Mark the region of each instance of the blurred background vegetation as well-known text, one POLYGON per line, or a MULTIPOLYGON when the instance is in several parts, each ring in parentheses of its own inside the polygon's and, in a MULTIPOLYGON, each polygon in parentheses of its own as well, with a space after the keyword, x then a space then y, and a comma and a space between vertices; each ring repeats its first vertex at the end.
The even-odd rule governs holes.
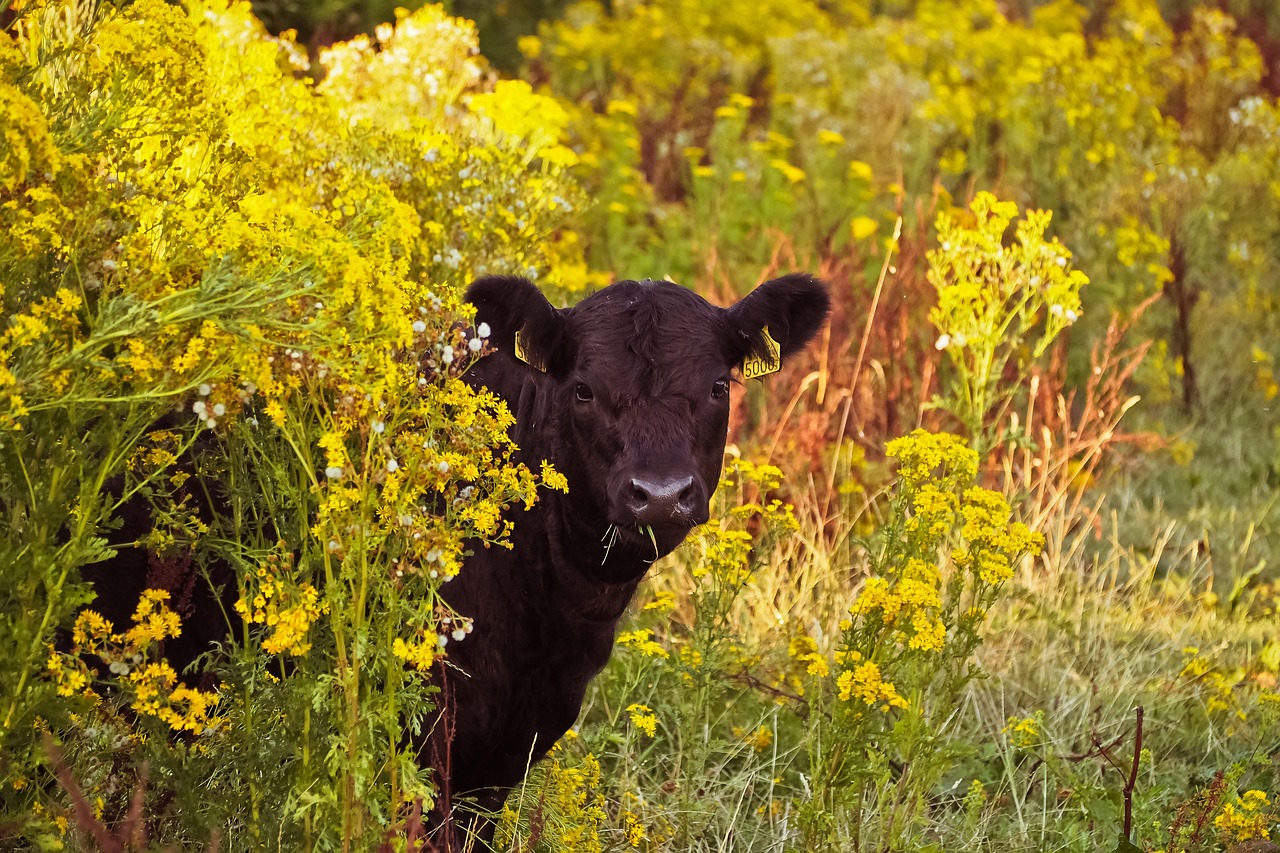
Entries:
MULTIPOLYGON (((572 110, 578 176, 596 200, 576 229, 598 279, 665 274, 710 293, 740 292, 778 265, 820 268, 843 295, 822 379, 860 394, 850 412, 852 431, 873 454, 882 438, 919 423, 949 426, 920 407, 940 390, 933 332, 925 319, 931 294, 921 261, 936 217, 986 188, 1025 207, 1053 210, 1055 231, 1091 279, 1082 317, 1041 386, 1047 401, 1062 389, 1082 391, 1091 367, 1089 354, 1113 322, 1136 322, 1130 338, 1153 343, 1126 386, 1144 399, 1126 425, 1141 452, 1122 455, 1110 470, 1109 495, 1123 511, 1125 541, 1136 542, 1164 520, 1179 519, 1178 537, 1252 566, 1272 559, 1280 543, 1274 494, 1280 471, 1276 373, 1280 245, 1280 149, 1275 98, 1280 89, 1280 7, 1268 0, 1098 0, 1094 2, 853 0, 744 3, 453 0, 445 8, 477 23, 482 54, 498 73, 529 78, 572 110), (902 215, 901 261, 865 343, 862 334, 889 234, 902 215)), ((252 5, 270 29, 294 28, 313 50, 395 18, 392 2, 259 2, 252 5)), ((825 436, 787 435, 814 448, 836 445, 841 398, 823 393, 797 401, 793 415, 811 413, 825 436)))

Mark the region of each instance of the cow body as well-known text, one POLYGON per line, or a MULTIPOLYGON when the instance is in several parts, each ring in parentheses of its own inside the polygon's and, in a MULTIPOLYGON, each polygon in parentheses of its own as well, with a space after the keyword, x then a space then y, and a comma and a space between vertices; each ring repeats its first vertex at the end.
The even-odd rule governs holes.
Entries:
MULTIPOLYGON (((618 282, 568 309, 556 312, 529 282, 515 278, 482 278, 467 291, 496 351, 471 368, 467 380, 503 398, 515 416, 518 459, 533 467, 548 459, 570 481, 568 494, 544 493, 535 508, 514 518, 513 549, 477 549, 442 595, 459 614, 474 620, 474 633, 449 648, 441 671, 443 716, 425 757, 444 771, 436 821, 446 824, 454 797, 473 797, 479 812, 497 810, 506 794, 576 721, 589 681, 609 659, 618 623, 651 563, 675 548, 695 525, 707 521, 711 494, 719 480, 729 417, 729 386, 734 370, 776 341, 782 359, 803 347, 824 321, 829 301, 824 286, 808 276, 790 276, 765 284, 731 309, 716 308, 689 290, 667 282, 618 282)), ((443 848, 459 844, 451 827, 444 828, 443 848)))

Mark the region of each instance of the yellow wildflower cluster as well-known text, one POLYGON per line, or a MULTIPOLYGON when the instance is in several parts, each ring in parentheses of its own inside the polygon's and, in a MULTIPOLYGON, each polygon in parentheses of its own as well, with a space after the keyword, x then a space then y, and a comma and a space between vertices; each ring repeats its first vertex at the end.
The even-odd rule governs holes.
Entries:
POLYGON ((415 640, 407 641, 398 637, 393 642, 392 653, 398 658, 416 670, 424 673, 430 670, 436 658, 439 647, 436 637, 432 636, 429 640, 415 640))
POLYGON ((84 656, 93 655, 108 665, 110 673, 120 677, 119 685, 131 695, 130 705, 137 713, 158 718, 175 731, 202 733, 213 723, 211 712, 220 700, 217 693, 198 690, 179 683, 177 674, 166 660, 149 660, 158 643, 181 636, 181 620, 168 606, 169 592, 148 588, 143 593, 132 617, 133 626, 122 634, 116 632, 111 622, 95 611, 86 608, 78 615, 72 630, 73 646, 70 653, 52 652, 46 664, 61 696, 81 695, 92 700, 99 698, 90 686, 97 673, 88 671, 84 656))
POLYGON ((697 532, 702 549, 701 558, 694 563, 691 574, 698 579, 709 577, 726 590, 738 590, 752 581, 751 558, 755 540, 753 534, 744 528, 750 523, 774 536, 798 530, 799 526, 791 506, 778 499, 765 500, 765 495, 782 484, 782 471, 768 463, 758 465, 738 456, 727 461, 717 493, 726 510, 722 516, 699 528, 697 532))
POLYGON ((617 646, 634 648, 642 655, 648 657, 666 658, 669 656, 667 650, 653 638, 653 630, 648 628, 643 628, 630 631, 621 632, 617 637, 616 642, 617 646))
POLYGON ((1254 839, 1271 839, 1270 828, 1277 819, 1277 810, 1265 792, 1260 790, 1249 790, 1238 796, 1235 800, 1224 805, 1221 811, 1214 819, 1214 824, 1224 840, 1228 845, 1254 839))
POLYGON ((83 695, 89 698, 96 698, 96 693, 89 689, 90 675, 83 662, 53 650, 46 662, 46 668, 53 680, 59 696, 68 697, 83 695))
MULTIPOLYGON (((1194 688, 1203 700, 1207 709, 1212 712, 1225 711, 1242 721, 1248 717, 1243 701, 1246 695, 1263 684, 1246 678, 1246 670, 1242 667, 1225 667, 1215 663, 1211 656, 1202 654, 1198 646, 1183 647, 1184 665, 1178 677, 1194 688)), ((1259 693, 1259 699, 1267 696, 1266 691, 1259 693)))
POLYGON ((885 447, 885 455, 898 461, 898 477, 909 487, 921 488, 928 486, 947 491, 954 491, 957 485, 971 483, 977 473, 978 453, 967 446, 960 437, 947 433, 931 433, 919 428, 909 435, 891 440, 885 447))
POLYGON ((520 838, 522 820, 528 820, 528 832, 539 844, 564 853, 602 853, 601 830, 608 822, 604 796, 598 790, 601 780, 601 768, 598 760, 590 753, 581 757, 577 764, 571 764, 562 740, 552 750, 537 772, 525 784, 530 789, 524 797, 511 797, 504 808, 497 836, 498 843, 502 848, 524 849, 533 845, 520 838), (511 803, 518 800, 533 809, 536 803, 536 815, 518 814, 511 803))
POLYGON ((668 590, 655 592, 653 599, 647 602, 643 605, 642 610, 648 612, 652 611, 660 615, 666 614, 671 612, 675 605, 675 592, 668 590))
POLYGON ((205 732, 212 723, 210 712, 219 700, 217 694, 198 690, 177 683, 177 675, 167 662, 161 661, 152 663, 130 672, 128 678, 134 692, 133 709, 140 713, 157 717, 175 731, 186 731, 197 734, 205 732))
POLYGON ((704 549, 703 558, 693 571, 695 577, 711 576, 731 588, 743 586, 751 581, 751 574, 748 561, 753 541, 751 534, 744 530, 730 528, 724 520, 716 519, 700 528, 704 549))
POLYGON ((1023 554, 1038 556, 1043 546, 1044 537, 1020 522, 1011 522, 1012 511, 1006 499, 999 493, 979 487, 971 487, 964 492, 960 510, 964 523, 960 534, 968 541, 968 549, 959 549, 952 553, 956 564, 973 572, 987 585, 996 586, 1012 577, 1014 561, 1023 554))
POLYGON ((1044 239, 1052 214, 1047 211, 1028 211, 1016 227, 1016 242, 1005 247, 1004 234, 1019 210, 1014 203, 998 201, 991 193, 978 192, 970 206, 974 225, 963 224, 945 211, 937 219, 939 248, 928 251, 928 276, 939 298, 929 317, 939 333, 935 347, 944 352, 956 369, 958 389, 941 401, 975 438, 983 434, 989 414, 1014 393, 1000 382, 1007 364, 1016 359, 1040 358, 1063 330, 1075 323, 1082 313, 1079 291, 1089 280, 1081 271, 1069 268, 1070 252, 1056 239, 1044 239), (1020 356, 1019 352, 1029 344, 1029 353, 1020 356))
POLYGON ((622 812, 623 834, 626 843, 633 848, 638 848, 647 838, 647 831, 644 824, 638 815, 628 809, 622 812))
POLYGON ((627 711, 634 726, 647 736, 651 738, 656 735, 657 718, 649 706, 641 703, 633 703, 627 707, 627 711))
MULTIPOLYGON (((808 675, 823 679, 829 675, 829 666, 827 660, 818 650, 816 641, 808 635, 801 633, 793 637, 788 645, 788 656, 801 666, 808 675)), ((803 692, 803 685, 798 687, 803 692)))
POLYGON ((899 626, 899 636, 906 641, 909 648, 926 651, 938 651, 942 649, 946 634, 946 627, 937 615, 943 605, 938 587, 939 574, 936 568, 917 558, 910 558, 905 567, 889 577, 873 577, 868 579, 851 609, 851 614, 856 616, 878 615, 885 625, 891 627, 899 626), (906 633, 906 626, 910 626, 910 633, 906 633))
POLYGON ((241 593, 234 604, 234 608, 248 624, 263 624, 268 630, 261 647, 269 654, 303 656, 312 648, 308 636, 311 626, 328 608, 328 603, 319 603, 319 593, 310 582, 297 580, 292 554, 281 549, 282 553, 272 553, 254 572, 244 575, 241 593))
POLYGON ((141 650, 162 642, 167 638, 177 638, 181 632, 181 624, 178 615, 165 606, 171 595, 166 591, 149 589, 144 591, 132 617, 134 625, 125 634, 125 642, 141 650))
POLYGON ((898 483, 889 502, 888 517, 872 552, 871 572, 840 625, 840 642, 834 657, 835 683, 838 699, 858 707, 845 720, 851 737, 874 736, 873 728, 888 723, 861 715, 862 705, 888 712, 909 707, 905 695, 921 697, 915 711, 928 720, 939 707, 955 701, 955 687, 970 678, 971 653, 980 641, 980 623, 1019 558, 1040 548, 1040 537, 1012 519, 1012 510, 1002 495, 974 486, 980 458, 957 436, 918 431, 888 443, 886 454, 898 462, 898 483), (939 559, 951 552, 953 567, 939 559))
POLYGON ((1038 711, 1028 717, 1009 717, 1003 729, 1003 733, 1010 736, 1010 741, 1019 748, 1030 749, 1042 743, 1043 739, 1042 734, 1045 716, 1043 711, 1038 711))
MULTIPOLYGON (((44 397, 62 398, 69 390, 75 378, 70 368, 72 354, 81 332, 80 312, 83 304, 81 296, 65 288, 59 288, 53 295, 34 300, 26 309, 10 315, 7 328, 0 332, 0 418, 0 428, 21 429, 23 417, 29 413, 29 403, 43 402, 44 397), (41 372, 38 382, 25 383, 19 378, 37 370, 41 372)), ((13 202, 0 206, 0 213, 13 202)), ((4 295, 4 287, 0 284, 0 296, 4 295)))
POLYGON ((732 727, 733 735, 756 752, 763 752, 773 744, 773 731, 767 726, 761 725, 753 730, 737 726, 732 727))
POLYGON ((879 666, 872 661, 859 661, 856 651, 850 657, 851 668, 842 670, 836 678, 839 699, 844 702, 856 701, 873 708, 878 707, 881 712, 888 712, 891 708, 908 709, 908 702, 899 695, 893 684, 883 680, 879 666))

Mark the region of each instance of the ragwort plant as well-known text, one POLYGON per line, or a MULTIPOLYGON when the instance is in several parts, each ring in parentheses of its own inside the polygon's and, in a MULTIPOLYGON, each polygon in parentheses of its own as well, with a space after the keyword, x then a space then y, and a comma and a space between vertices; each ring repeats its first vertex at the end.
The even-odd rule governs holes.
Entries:
POLYGON ((938 247, 928 252, 928 277, 937 292, 937 304, 930 310, 930 319, 939 332, 936 347, 947 355, 955 374, 943 383, 948 390, 932 403, 954 415, 982 453, 993 448, 995 435, 1026 385, 1006 382, 1008 372, 1026 379, 1054 341, 1081 316, 1080 290, 1089 280, 1080 270, 1069 268, 1070 253, 1057 239, 1044 239, 1052 215, 1046 211, 1029 211, 1016 227, 1013 243, 1004 244, 1005 233, 1019 212, 1015 203, 998 201, 991 193, 979 192, 971 204, 972 226, 944 213, 937 218, 938 247))
POLYGON ((975 485, 980 455, 954 435, 917 432, 889 443, 885 453, 899 463, 884 521, 869 544, 869 575, 843 622, 831 662, 810 653, 808 674, 824 682, 807 742, 812 797, 799 812, 805 843, 821 849, 913 849, 923 842, 931 797, 964 748, 954 737, 966 685, 981 674, 972 656, 981 643, 983 622, 1021 560, 1040 553, 1044 538, 1012 519, 1012 509, 1002 494, 975 485))
POLYGON ((111 824, 124 816, 144 765, 147 826, 158 841, 203 844, 218 835, 233 848, 366 849, 403 824, 415 800, 432 796, 431 776, 406 746, 433 708, 427 669, 470 631, 437 597, 473 547, 504 547, 512 516, 563 477, 511 464, 506 407, 459 379, 469 361, 484 354, 487 330, 460 328, 458 286, 480 271, 560 269, 550 287, 581 288, 584 268, 574 243, 553 236, 580 198, 563 172, 573 155, 557 144, 554 105, 518 84, 489 85, 471 27, 430 7, 324 54, 325 82, 315 85, 292 41, 267 37, 243 5, 142 2, 123 7, 25 3, 0 39, 0 97, 6 116, 0 178, 0 283, 8 319, 0 336, 0 505, 4 512, 0 762, 4 839, 52 849, 85 841, 41 739, 51 734, 95 819, 111 824), (96 608, 80 571, 130 544, 117 532, 121 513, 149 507, 151 522, 141 541, 155 556, 137 612, 113 624, 96 608), (185 681, 161 652, 187 630, 191 584, 222 572, 232 576, 225 645, 185 681))

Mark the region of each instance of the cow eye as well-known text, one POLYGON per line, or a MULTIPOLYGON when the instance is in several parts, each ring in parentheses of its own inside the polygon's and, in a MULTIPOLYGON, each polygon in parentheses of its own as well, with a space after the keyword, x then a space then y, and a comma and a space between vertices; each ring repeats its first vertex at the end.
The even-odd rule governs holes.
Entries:
POLYGON ((719 379, 713 384, 712 393, 713 398, 721 399, 727 396, 729 392, 729 381, 724 379, 719 379))
POLYGON ((594 394, 586 384, 580 383, 575 386, 575 398, 581 402, 591 402, 594 398, 594 394))

